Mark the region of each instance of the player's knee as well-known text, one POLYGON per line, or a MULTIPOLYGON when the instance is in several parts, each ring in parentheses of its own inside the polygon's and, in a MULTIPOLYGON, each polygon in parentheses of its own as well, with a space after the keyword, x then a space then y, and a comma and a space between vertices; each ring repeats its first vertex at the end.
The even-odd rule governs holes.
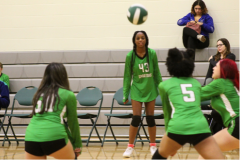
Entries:
POLYGON ((154 154, 153 153, 152 159, 168 159, 166 158, 161 155, 160 154, 158 150, 158 148, 154 154))
POLYGON ((146 120, 148 127, 152 127, 156 126, 154 116, 146 116, 146 120))
POLYGON ((132 125, 134 127, 138 127, 141 121, 141 116, 137 116, 137 114, 135 117, 135 114, 132 118, 131 126, 132 125))

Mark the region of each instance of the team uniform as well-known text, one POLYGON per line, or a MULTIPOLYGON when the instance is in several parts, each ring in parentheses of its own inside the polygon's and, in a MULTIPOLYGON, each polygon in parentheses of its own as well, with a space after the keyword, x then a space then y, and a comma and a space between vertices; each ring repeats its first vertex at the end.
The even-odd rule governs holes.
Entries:
POLYGON ((77 102, 74 93, 70 91, 65 89, 59 88, 58 93, 60 98, 59 105, 57 100, 54 107, 50 105, 49 111, 42 114, 38 114, 41 110, 42 102, 42 96, 39 100, 35 109, 35 114, 32 118, 27 128, 25 136, 25 151, 31 154, 38 156, 48 155, 64 147, 68 143, 68 139, 72 140, 73 149, 82 147, 82 143, 80 135, 79 124, 77 118, 77 114, 76 110, 77 102), (65 127, 63 118, 67 117, 68 126, 71 132, 71 135, 67 134, 70 131, 65 127))
POLYGON ((7 85, 9 89, 9 76, 3 73, 0 75, 0 81, 1 81, 7 84, 7 85))
POLYGON ((128 99, 129 93, 130 92, 131 99, 141 102, 149 102, 155 100, 158 95, 158 92, 157 87, 160 82, 162 82, 162 79, 161 74, 159 70, 158 61, 156 53, 153 49, 148 48, 148 58, 146 53, 143 58, 142 58, 137 55, 133 50, 128 53, 126 57, 125 66, 124 76, 123 89, 123 102, 124 102, 128 99), (131 84, 132 76, 133 77, 132 86, 131 84))
POLYGON ((201 99, 202 101, 206 100, 211 99, 211 106, 221 115, 223 122, 224 126, 228 128, 228 132, 233 136, 238 139, 239 139, 239 96, 240 94, 238 90, 234 85, 232 81, 228 79, 227 79, 220 78, 213 81, 209 84, 203 87, 202 86, 201 95, 201 99))
POLYGON ((160 95, 162 100, 164 115, 166 135, 170 138, 182 145, 186 143, 191 143, 195 145, 211 135, 211 132, 208 125, 207 121, 202 112, 200 107, 201 103, 200 92, 201 94, 201 85, 196 79, 189 77, 173 77, 159 84, 159 89, 160 95))

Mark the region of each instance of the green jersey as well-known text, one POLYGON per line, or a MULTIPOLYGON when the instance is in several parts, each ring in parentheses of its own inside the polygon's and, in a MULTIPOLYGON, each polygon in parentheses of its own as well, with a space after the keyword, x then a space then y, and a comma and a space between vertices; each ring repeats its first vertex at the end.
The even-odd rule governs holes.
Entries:
POLYGON ((165 124, 165 128, 166 132, 183 135, 187 135, 205 133, 211 133, 207 121, 202 112, 200 107, 201 103, 201 99, 200 95, 201 91, 201 85, 196 79, 189 77, 173 77, 159 84, 159 90, 162 101, 164 116, 165 124))
POLYGON ((236 88, 231 80, 227 79, 220 78, 213 81, 209 84, 203 87, 202 86, 201 95, 201 99, 202 101, 211 99, 211 105, 221 116, 225 127, 228 127, 231 121, 237 117, 239 117, 239 92, 237 88, 236 88))
POLYGON ((124 76, 123 87, 123 102, 125 102, 128 98, 130 90, 131 90, 131 99, 141 102, 149 102, 155 99, 158 95, 157 87, 158 85, 162 80, 161 74, 159 69, 157 56, 155 51, 152 49, 148 48, 148 58, 146 55, 142 58, 137 55, 133 50, 128 53, 126 57, 125 66, 124 76), (132 81, 132 86, 131 83, 131 79, 132 81), (133 81, 132 79, 133 76, 133 81))
POLYGON ((82 143, 80 135, 79 123, 78 122, 76 109, 77 103, 76 98, 73 92, 65 89, 59 88, 58 92, 60 99, 58 107, 56 102, 54 107, 50 105, 48 112, 42 113, 44 114, 38 114, 41 110, 42 104, 42 97, 40 97, 40 98, 35 109, 35 113, 36 113, 32 118, 27 128, 25 136, 25 141, 44 142, 48 141, 52 141, 60 139, 65 139, 66 143, 68 142, 68 136, 67 131, 64 124, 63 118, 67 117, 67 120, 69 128, 71 132, 72 144, 74 148, 78 148, 82 147, 82 143))
POLYGON ((9 89, 9 76, 3 73, 0 75, 0 81, 1 81, 7 84, 7 85, 9 89))

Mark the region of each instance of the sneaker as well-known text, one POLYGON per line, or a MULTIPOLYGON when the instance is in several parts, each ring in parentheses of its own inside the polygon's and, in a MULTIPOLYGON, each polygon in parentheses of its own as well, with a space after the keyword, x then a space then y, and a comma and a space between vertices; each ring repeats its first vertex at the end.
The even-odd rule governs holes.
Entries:
POLYGON ((157 147, 155 146, 151 146, 150 149, 151 155, 153 156, 157 149, 157 147))
POLYGON ((130 157, 134 149, 132 147, 128 147, 123 154, 123 157, 128 158, 130 157))
POLYGON ((197 35, 197 39, 198 39, 202 42, 204 43, 206 40, 205 36, 203 35, 197 35))

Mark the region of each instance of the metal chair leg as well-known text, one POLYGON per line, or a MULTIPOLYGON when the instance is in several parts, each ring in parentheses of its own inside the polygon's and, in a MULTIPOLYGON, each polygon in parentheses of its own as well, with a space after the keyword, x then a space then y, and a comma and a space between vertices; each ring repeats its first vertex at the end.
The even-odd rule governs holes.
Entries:
POLYGON ((9 123, 8 123, 5 136, 4 135, 4 139, 2 145, 3 146, 4 146, 5 140, 6 139, 9 127, 9 123))
MULTIPOLYGON (((143 125, 142 120, 141 121, 138 128, 137 134, 134 141, 134 146, 137 141, 137 137, 139 134, 139 139, 142 140, 141 136, 139 132, 142 125, 143 125)), ((142 145, 144 145, 143 141, 141 141, 142 145)))
POLYGON ((117 145, 118 145, 118 143, 114 133, 112 129, 111 124, 109 127, 112 134, 115 140, 117 145))
POLYGON ((16 136, 11 123, 10 121, 10 127, 12 131, 14 137, 17 143, 18 146, 19 144, 19 143, 16 136))
POLYGON ((10 146, 11 143, 4 128, 2 128, 3 130, 4 135, 6 135, 7 140, 10 146))
POLYGON ((1 125, 0 128, 0 132, 2 127, 2 129, 4 134, 4 138, 6 135, 6 137, 10 145, 11 143, 9 139, 3 126, 3 122, 0 120, 1 125))
POLYGON ((109 124, 108 122, 106 126, 106 127, 103 138, 101 146, 102 148, 105 141, 105 138, 109 124))
POLYGON ((89 134, 89 136, 87 140, 86 146, 88 146, 91 136, 92 133, 95 125, 92 119, 90 119, 93 125, 93 126, 89 134))
POLYGON ((148 140, 149 140, 149 136, 148 136, 144 126, 143 123, 141 126, 143 129, 145 135, 147 139, 148 140))
POLYGON ((96 127, 96 126, 95 124, 94 128, 98 137, 100 141, 101 143, 102 141, 98 131, 96 127))

